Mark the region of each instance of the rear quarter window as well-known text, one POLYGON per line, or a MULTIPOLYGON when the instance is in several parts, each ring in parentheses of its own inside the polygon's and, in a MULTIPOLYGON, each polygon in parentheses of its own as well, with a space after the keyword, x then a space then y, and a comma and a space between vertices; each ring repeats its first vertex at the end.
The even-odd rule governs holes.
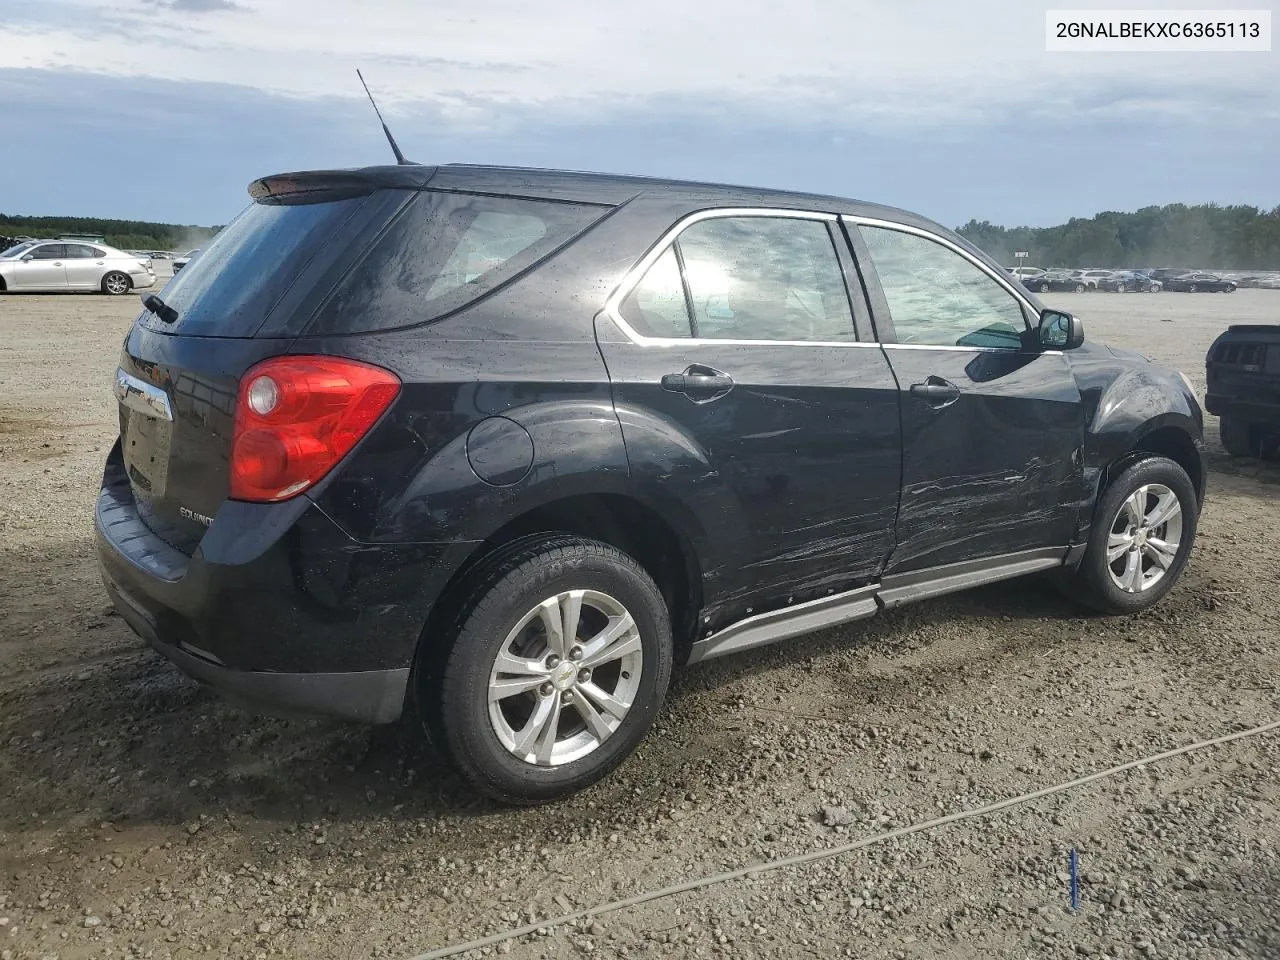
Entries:
POLYGON ((564 246, 603 215, 609 208, 598 205, 425 191, 418 194, 348 272, 307 331, 313 334, 355 333, 409 326, 438 319, 477 300, 564 246))

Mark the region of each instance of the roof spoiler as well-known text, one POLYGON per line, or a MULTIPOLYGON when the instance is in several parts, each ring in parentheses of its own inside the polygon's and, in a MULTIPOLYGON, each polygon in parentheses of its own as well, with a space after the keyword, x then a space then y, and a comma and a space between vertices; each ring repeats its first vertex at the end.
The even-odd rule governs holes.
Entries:
POLYGON ((271 175, 254 181, 247 187, 251 199, 262 204, 298 204, 326 202, 369 194, 379 189, 424 189, 437 170, 435 166, 405 165, 390 167, 375 167, 341 170, 304 171, 271 175))

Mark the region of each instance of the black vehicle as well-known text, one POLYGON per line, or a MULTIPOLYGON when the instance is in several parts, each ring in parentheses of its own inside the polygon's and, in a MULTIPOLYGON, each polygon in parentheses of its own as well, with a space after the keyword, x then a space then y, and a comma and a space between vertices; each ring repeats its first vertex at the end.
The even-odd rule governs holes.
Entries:
POLYGON ((1234 292, 1238 286, 1235 282, 1213 274, 1201 273, 1189 273, 1163 280, 1163 290, 1179 292, 1234 292))
POLYGON ((251 184, 253 203, 164 289, 127 335, 115 381, 123 434, 108 456, 95 518, 102 573, 115 606, 137 632, 189 674, 240 698, 371 722, 391 722, 414 703, 429 733, 478 789, 508 802, 544 802, 595 782, 632 752, 659 711, 674 663, 692 663, 873 615, 882 608, 1037 571, 1059 571, 1079 600, 1113 614, 1145 609, 1172 588, 1191 550, 1205 484, 1199 405, 1183 377, 1133 354, 1085 343, 1078 318, 1041 307, 993 261, 952 232, 909 212, 830 197, 546 170, 409 165, 271 176, 251 184))
POLYGON ((1162 288, 1162 284, 1145 274, 1135 271, 1115 271, 1109 275, 1098 279, 1098 289, 1102 291, 1123 293, 1132 292, 1159 292, 1162 288))
POLYGON ((1055 271, 1051 270, 1023 282, 1028 289, 1043 293, 1054 291, 1067 291, 1079 293, 1085 292, 1087 287, 1086 283, 1082 276, 1077 276, 1066 271, 1055 271))
POLYGON ((1265 450, 1273 450, 1280 437, 1280 325, 1233 325, 1215 340, 1206 357, 1207 382, 1205 407, 1220 418, 1219 430, 1222 443, 1230 455, 1259 457, 1265 450))

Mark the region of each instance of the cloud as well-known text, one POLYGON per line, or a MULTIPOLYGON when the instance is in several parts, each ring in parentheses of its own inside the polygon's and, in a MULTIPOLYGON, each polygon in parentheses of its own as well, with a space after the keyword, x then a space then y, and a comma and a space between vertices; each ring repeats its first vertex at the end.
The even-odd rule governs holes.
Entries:
POLYGON ((246 9, 231 0, 150 0, 154 5, 177 11, 188 12, 201 12, 239 10, 246 9))
MULTIPOLYGON (((1047 225, 1106 209, 1126 210, 1174 201, 1277 205, 1274 157, 1280 154, 1280 123, 1253 123, 1248 113, 1204 110, 1172 125, 1149 111, 1128 116, 1108 107, 1103 89, 1029 121, 1017 108, 947 125, 881 127, 833 117, 764 117, 738 101, 672 96, 641 100, 604 114, 556 113, 536 104, 509 104, 496 124, 477 125, 434 102, 406 105, 388 121, 408 156, 424 163, 464 162, 575 168, 746 184, 849 196, 912 209, 952 226, 974 218, 1007 224, 1047 225)), ((66 71, 0 70, 0 168, 19 190, 0 191, 0 209, 16 213, 97 215, 194 223, 224 223, 247 202, 246 184, 271 172, 387 163, 392 159, 372 111, 365 100, 345 96, 289 97, 231 84, 158 82, 148 77, 113 77, 66 71), (103 176, 84 176, 86 155, 103 176)), ((1135 84, 1117 92, 1127 103, 1175 93, 1159 85, 1135 84)))
MULTIPOLYGON (((1044 51, 1044 11, 1019 0, 902 0, 892 5, 872 0, 648 0, 641 15, 633 5, 584 0, 555 0, 554 13, 524 0, 380 0, 375 5, 332 0, 0 0, 6 42, 0 46, 0 164, 34 212, 81 209, 186 221, 221 222, 243 202, 245 182, 268 171, 381 162, 388 156, 353 70, 361 66, 400 143, 416 159, 520 163, 734 181, 856 196, 908 206, 953 224, 975 217, 1033 223, 1175 200, 1276 204, 1273 158, 1280 142, 1280 58, 1263 54, 1049 54, 1044 51), (145 172, 136 191, 110 195, 126 209, 99 210, 94 185, 57 157, 91 155, 107 169, 145 172)), ((1131 7, 1131 0, 1093 0, 1093 6, 1131 7)), ((1198 0, 1201 7, 1231 6, 1236 0, 1198 0)))
MULTIPOLYGON (((871 0, 792 0, 782 7, 774 0, 651 0, 637 17, 634 6, 590 0, 556 0, 553 10, 521 0, 381 0, 375 5, 328 0, 242 0, 236 17, 141 17, 161 2, 174 9, 223 8, 232 0, 66 0, 59 4, 24 4, 19 8, 21 41, 0 47, 0 67, 86 70, 113 76, 148 76, 175 82, 216 82, 232 77, 246 86, 291 97, 360 96, 352 71, 363 65, 377 96, 392 115, 427 104, 460 121, 495 126, 516 106, 535 106, 549 116, 586 120, 673 99, 735 106, 770 123, 795 117, 904 127, 924 124, 942 127, 1062 102, 1134 81, 1197 91, 1196 101, 1218 105, 1246 90, 1267 91, 1266 110, 1280 102, 1280 64, 1266 54, 1046 54, 1043 12, 1018 0, 904 0, 892 6, 871 0), (118 30, 85 29, 89 20, 125 26, 118 30)), ((1165 99, 1156 97, 1148 109, 1163 110, 1165 99)))

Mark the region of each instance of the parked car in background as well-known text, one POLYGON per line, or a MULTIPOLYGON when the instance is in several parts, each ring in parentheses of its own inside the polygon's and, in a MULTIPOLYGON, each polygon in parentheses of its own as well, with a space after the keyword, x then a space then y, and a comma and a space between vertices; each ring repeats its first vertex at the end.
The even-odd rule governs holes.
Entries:
POLYGON ((1114 275, 1115 271, 1111 270, 1097 269, 1083 271, 1081 275, 1088 290, 1099 290, 1103 281, 1108 279, 1114 275))
POLYGON ((174 256, 172 266, 175 274, 184 268, 195 257, 200 253, 200 248, 196 248, 181 254, 174 256))
POLYGON ((1221 276, 1236 283, 1238 288, 1274 288, 1280 281, 1280 274, 1256 272, 1251 273, 1225 274, 1221 276))
POLYGON ((1040 571, 1059 571, 1074 598, 1110 614, 1133 614, 1154 604, 1175 585, 1192 549, 1206 477, 1200 407, 1187 379, 1138 355, 1086 342, 1080 319, 1042 306, 997 264, 951 231, 912 213, 835 197, 549 170, 417 165, 273 175, 250 185, 251 205, 142 312, 123 344, 114 381, 121 435, 106 459, 96 510, 97 549, 106 588, 123 621, 189 674, 241 698, 371 722, 393 722, 413 703, 442 752, 477 789, 508 803, 546 803, 602 779, 637 747, 659 714, 673 668, 876 615, 903 603, 1040 571))
POLYGON ((1182 292, 1233 292, 1238 288, 1235 282, 1214 274, 1202 273, 1189 273, 1162 281, 1164 290, 1182 292))
POLYGON ((1044 268, 1022 266, 1020 267, 1006 268, 1008 272, 1025 284, 1032 278, 1041 275, 1046 272, 1044 268))
POLYGON ((1043 293, 1053 291, 1066 291, 1082 293, 1087 289, 1083 278, 1064 270, 1050 270, 1024 282, 1025 286, 1032 290, 1043 293))
POLYGON ((1140 271, 1152 279, 1162 284, 1166 284, 1168 280, 1192 273, 1195 271, 1185 268, 1154 268, 1140 271))
POLYGON ((56 241, 33 240, 18 245, 0 253, 0 291, 17 292, 57 292, 98 291, 112 295, 123 295, 134 289, 143 289, 153 286, 156 280, 151 261, 102 244, 56 241))
POLYGON ((1216 339, 1207 354, 1205 407, 1208 411, 1220 417, 1219 430, 1221 442, 1229 454, 1239 457, 1255 457, 1275 451, 1280 437, 1280 325, 1233 325, 1216 339))
POLYGON ((1098 289, 1102 291, 1123 293, 1132 292, 1159 292, 1162 288, 1161 283, 1138 271, 1111 271, 1108 276, 1098 281, 1098 289))

